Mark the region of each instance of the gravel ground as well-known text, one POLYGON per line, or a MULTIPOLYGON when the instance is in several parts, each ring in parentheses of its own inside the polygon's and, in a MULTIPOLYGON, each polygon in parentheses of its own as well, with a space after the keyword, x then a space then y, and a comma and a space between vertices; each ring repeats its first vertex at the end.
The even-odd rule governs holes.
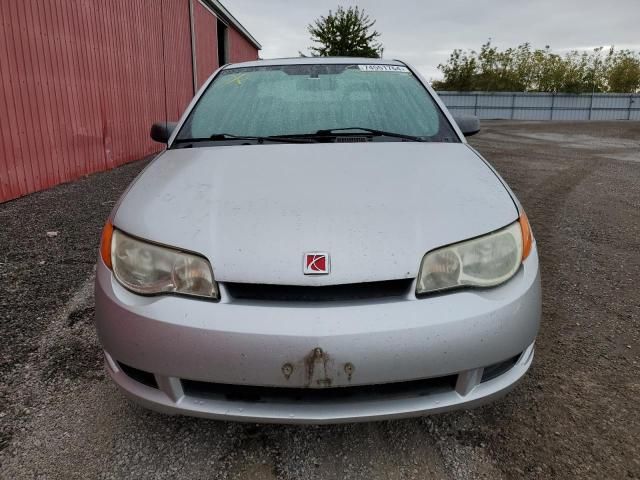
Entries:
POLYGON ((519 386, 502 401, 478 409, 411 420, 335 426, 278 426, 228 423, 181 417, 169 417, 146 411, 125 400, 105 377, 93 326, 93 273, 100 227, 120 193, 145 165, 143 161, 0 205, 0 477, 8 479, 35 478, 222 478, 263 479, 364 478, 368 479, 567 478, 640 478, 640 290, 640 123, 619 122, 585 123, 488 122, 472 142, 502 174, 525 206, 539 245, 544 288, 543 323, 533 367, 519 386))

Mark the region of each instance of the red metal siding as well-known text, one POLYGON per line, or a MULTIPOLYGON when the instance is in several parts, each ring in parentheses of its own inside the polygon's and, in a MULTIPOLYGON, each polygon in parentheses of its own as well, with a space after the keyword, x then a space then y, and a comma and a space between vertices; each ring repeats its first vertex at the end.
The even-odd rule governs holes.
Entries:
POLYGON ((164 55, 165 74, 167 89, 167 108, 169 120, 177 121, 184 111, 193 97, 193 83, 189 10, 188 0, 163 0, 163 10, 165 46, 164 55))
MULTIPOLYGON (((194 8, 194 21, 196 44, 196 57, 197 83, 200 87, 219 66, 217 47, 217 17, 198 0, 193 0, 194 8)), ((229 61, 233 63, 258 59, 258 49, 230 25, 227 30, 229 61)))
POLYGON ((217 49, 217 17, 209 10, 201 4, 199 0, 193 0, 194 10, 194 25, 195 31, 197 83, 199 88, 203 84, 212 73, 219 67, 217 49))
POLYGON ((0 132, 0 201, 7 200, 97 171, 113 167, 158 151, 160 147, 149 139, 148 133, 151 122, 164 119, 168 110, 169 120, 177 118, 193 95, 188 0, 46 0, 0 0, 0 116, 3 120, 0 132))
POLYGON ((230 60, 232 62, 238 62, 254 60, 258 59, 258 49, 246 39, 246 38, 233 28, 229 28, 228 33, 230 60))

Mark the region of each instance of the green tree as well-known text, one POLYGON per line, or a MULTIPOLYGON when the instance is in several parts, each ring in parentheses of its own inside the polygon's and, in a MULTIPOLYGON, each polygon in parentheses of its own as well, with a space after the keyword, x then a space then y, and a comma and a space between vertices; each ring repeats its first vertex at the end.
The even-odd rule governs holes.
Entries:
POLYGON ((607 82, 609 91, 623 93, 636 92, 640 91, 640 55, 628 50, 618 51, 612 58, 610 64, 607 74, 607 82))
POLYGON ((441 90, 474 91, 530 91, 580 93, 601 92, 619 92, 632 93, 640 90, 640 54, 629 50, 616 51, 613 47, 606 51, 601 46, 590 52, 571 51, 563 56, 553 53, 548 45, 543 49, 534 49, 527 43, 501 51, 489 41, 476 50, 465 51, 457 49, 452 52, 447 62, 438 66, 444 77, 443 80, 434 82, 434 88, 441 90))
POLYGON ((371 20, 365 12, 357 7, 350 7, 346 9, 339 7, 335 12, 329 11, 328 17, 322 16, 307 27, 313 41, 317 45, 309 48, 313 56, 325 56, 370 57, 374 58, 381 57, 382 51, 382 45, 377 41, 381 34, 373 29, 376 20, 371 20))
POLYGON ((446 64, 442 64, 437 67, 443 72, 445 80, 441 81, 437 81, 433 82, 433 87, 439 90, 470 91, 475 89, 475 77, 477 68, 476 64, 475 51, 468 53, 459 49, 455 49, 450 56, 449 60, 446 64))

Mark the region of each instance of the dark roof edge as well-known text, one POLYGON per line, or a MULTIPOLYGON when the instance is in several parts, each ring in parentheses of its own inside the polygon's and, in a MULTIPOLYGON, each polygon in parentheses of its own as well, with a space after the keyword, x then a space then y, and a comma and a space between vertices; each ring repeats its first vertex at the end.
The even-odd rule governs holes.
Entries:
POLYGON ((236 29, 245 37, 259 50, 261 50, 262 46, 226 8, 219 0, 200 0, 213 10, 216 15, 220 16, 220 19, 228 23, 236 29))

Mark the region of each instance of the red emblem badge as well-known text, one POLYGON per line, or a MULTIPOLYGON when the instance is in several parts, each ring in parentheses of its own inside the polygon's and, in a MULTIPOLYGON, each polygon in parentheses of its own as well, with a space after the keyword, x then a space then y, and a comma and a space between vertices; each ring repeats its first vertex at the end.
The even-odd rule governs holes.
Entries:
POLYGON ((324 252, 310 252, 304 254, 303 272, 305 275, 309 275, 328 274, 330 270, 330 265, 329 254, 324 252))

